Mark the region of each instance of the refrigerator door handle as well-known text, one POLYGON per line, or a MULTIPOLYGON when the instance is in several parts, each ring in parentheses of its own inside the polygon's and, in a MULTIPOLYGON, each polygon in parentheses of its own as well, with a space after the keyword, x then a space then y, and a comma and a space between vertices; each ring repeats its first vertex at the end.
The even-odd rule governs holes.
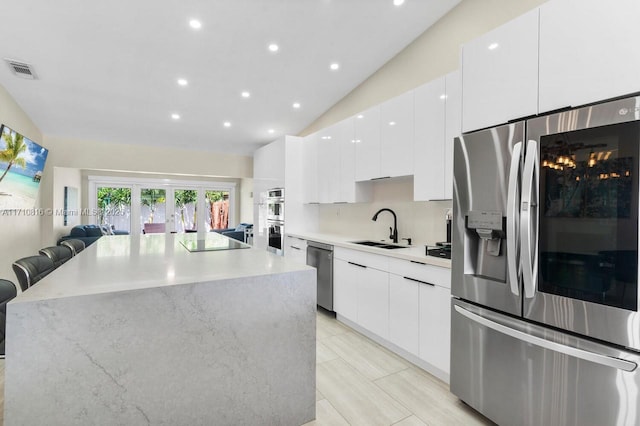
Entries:
POLYGON ((519 212, 519 199, 520 195, 519 182, 520 167, 523 142, 519 142, 514 145, 511 160, 508 185, 507 208, 507 230, 506 234, 507 252, 507 263, 508 277, 511 291, 514 295, 519 296, 519 270, 518 266, 519 248, 518 242, 519 212))
POLYGON ((533 298, 535 293, 535 285, 537 281, 537 235, 532 235, 537 218, 538 165, 537 156, 537 141, 528 141, 527 146, 523 174, 523 183, 520 216, 521 221, 520 228, 520 239, 521 245, 520 250, 523 270, 522 272, 524 288, 524 293, 526 298, 533 298))
POLYGON ((454 310, 468 319, 498 332, 533 345, 570 356, 599 364, 605 366, 631 372, 637 368, 637 364, 633 362, 565 345, 544 339, 509 327, 493 321, 471 312, 460 306, 454 305, 454 310))

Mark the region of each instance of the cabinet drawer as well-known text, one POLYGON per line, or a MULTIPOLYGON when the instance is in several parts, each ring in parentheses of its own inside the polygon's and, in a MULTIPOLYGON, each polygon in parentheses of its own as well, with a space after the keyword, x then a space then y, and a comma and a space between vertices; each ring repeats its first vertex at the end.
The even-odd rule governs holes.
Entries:
POLYGON ((451 287, 451 269, 431 265, 394 258, 389 258, 388 262, 389 272, 393 274, 436 285, 442 287, 447 288, 451 287))
POLYGON ((334 258, 340 259, 357 264, 357 265, 364 266, 383 271, 388 271, 388 266, 389 258, 386 256, 367 253, 362 251, 347 249, 340 247, 334 247, 334 258))

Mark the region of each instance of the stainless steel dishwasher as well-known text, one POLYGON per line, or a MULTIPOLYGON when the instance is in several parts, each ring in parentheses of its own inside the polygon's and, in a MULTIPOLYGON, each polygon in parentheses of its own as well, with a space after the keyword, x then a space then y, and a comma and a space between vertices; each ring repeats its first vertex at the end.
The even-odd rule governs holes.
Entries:
POLYGON ((333 246, 308 240, 307 251, 307 265, 315 267, 317 271, 317 304, 322 307, 333 312, 333 246))

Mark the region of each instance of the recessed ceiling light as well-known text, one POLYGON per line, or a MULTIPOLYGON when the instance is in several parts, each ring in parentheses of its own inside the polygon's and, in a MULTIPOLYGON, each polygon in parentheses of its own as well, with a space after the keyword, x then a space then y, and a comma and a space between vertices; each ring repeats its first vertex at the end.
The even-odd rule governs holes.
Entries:
POLYGON ((400 5, 404 4, 404 1, 406 0, 393 0, 393 4, 396 6, 402 6, 400 5))
POLYGON ((293 103, 293 108, 298 109, 301 107, 301 104, 297 102, 293 103))
POLYGON ((175 113, 172 113, 171 116, 172 119, 175 120, 179 120, 181 118, 179 114, 175 113))
POLYGON ((190 27, 194 29, 199 29, 202 27, 202 23, 199 20, 195 19, 191 19, 189 22, 190 27))
POLYGON ((250 97, 250 93, 247 91, 243 91, 241 94, 242 97, 244 98, 248 98, 250 97))
POLYGON ((494 50, 499 47, 499 44, 497 43, 491 43, 488 47, 489 50, 494 50))
POLYGON ((364 117, 364 115, 360 114, 356 117, 359 119, 365 118, 364 117))
POLYGON ((338 70, 340 67, 341 66, 337 63, 333 63, 331 64, 330 65, 330 69, 336 71, 334 70, 338 70))
POLYGON ((274 129, 270 129, 269 128, 268 133, 271 134, 275 133, 275 130, 274 129))
POLYGON ((227 128, 231 127, 231 123, 229 121, 225 121, 223 124, 223 126, 227 128))
POLYGON ((391 126, 395 126, 396 124, 396 122, 394 121, 392 121, 388 123, 390 127, 391 126))
POLYGON ((179 78, 177 81, 177 84, 181 86, 186 86, 188 85, 188 81, 187 80, 183 78, 179 78))
POLYGON ((273 43, 271 43, 268 47, 268 49, 272 52, 277 52, 279 50, 279 46, 277 44, 273 43))
POLYGON ((443 100, 447 99, 447 95, 446 94, 442 94, 441 96, 440 94, 440 99, 443 100))

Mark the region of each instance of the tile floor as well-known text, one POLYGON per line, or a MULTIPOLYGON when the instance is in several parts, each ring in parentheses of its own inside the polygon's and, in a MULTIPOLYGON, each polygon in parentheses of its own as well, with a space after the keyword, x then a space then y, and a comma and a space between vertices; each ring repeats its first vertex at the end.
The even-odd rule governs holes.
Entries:
MULTIPOLYGON (((385 425, 409 426, 492 425, 491 422, 461 402, 449 392, 448 385, 339 322, 325 311, 319 311, 317 317, 317 361, 316 420, 306 424, 319 426, 364 425, 368 426, 385 425)), ((4 359, 0 359, 0 425, 3 424, 4 380, 4 359)))
POLYGON ((490 425, 494 424, 457 399, 448 389, 448 385, 339 322, 331 315, 324 311, 319 311, 317 317, 317 359, 316 420, 305 425, 354 425, 379 426, 394 425, 404 426, 425 425, 490 425))

